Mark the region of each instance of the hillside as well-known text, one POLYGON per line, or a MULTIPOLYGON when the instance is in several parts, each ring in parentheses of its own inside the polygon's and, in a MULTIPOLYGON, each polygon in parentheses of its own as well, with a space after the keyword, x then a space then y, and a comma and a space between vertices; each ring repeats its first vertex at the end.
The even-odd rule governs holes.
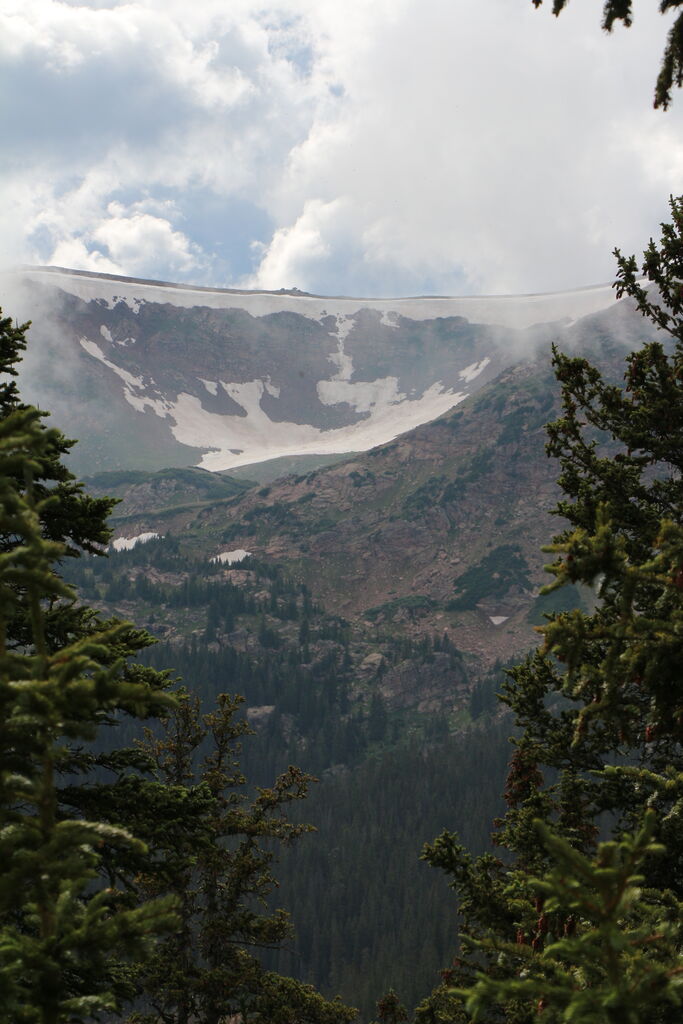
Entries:
MULTIPOLYGON (((416 637, 446 632, 476 674, 487 671, 496 660, 509 660, 535 643, 533 625, 541 620, 544 602, 536 593, 544 581, 542 546, 560 526, 550 513, 555 502, 557 468, 544 456, 545 423, 558 414, 556 386, 547 355, 508 368, 457 409, 368 452, 323 468, 234 492, 218 500, 161 509, 131 486, 115 521, 119 535, 130 537, 150 532, 178 539, 184 552, 201 563, 223 558, 225 579, 239 579, 241 569, 227 567, 232 552, 247 551, 261 562, 277 566, 297 585, 304 585, 327 612, 345 618, 363 633, 416 637)), ((578 350, 588 345, 617 380, 625 348, 613 342, 614 314, 605 329, 605 313, 577 324, 572 341, 578 350)), ((639 328, 625 310, 622 333, 639 328)))
POLYGON ((31 346, 22 369, 22 388, 26 398, 52 410, 57 425, 82 441, 71 459, 78 473, 198 465, 216 472, 289 457, 331 456, 370 449, 446 412, 527 353, 568 332, 576 318, 616 307, 612 290, 605 287, 554 295, 489 298, 352 299, 279 292, 242 292, 184 287, 52 268, 28 268, 3 275, 2 282, 14 316, 32 319, 31 346))

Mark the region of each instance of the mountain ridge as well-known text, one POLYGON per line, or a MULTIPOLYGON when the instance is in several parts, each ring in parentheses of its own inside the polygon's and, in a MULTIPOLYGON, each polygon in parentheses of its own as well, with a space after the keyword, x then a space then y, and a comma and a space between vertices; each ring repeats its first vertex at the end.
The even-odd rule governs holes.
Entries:
POLYGON ((30 346, 21 375, 26 398, 53 410, 57 424, 68 434, 83 439, 73 458, 76 472, 88 474, 109 469, 153 469, 196 464, 215 472, 284 458, 337 455, 370 449, 449 410, 526 353, 570 332, 573 321, 617 306, 611 289, 601 286, 565 293, 517 297, 329 298, 294 292, 251 292, 182 286, 51 268, 28 268, 3 277, 20 300, 14 313, 33 318, 30 346))
MULTIPOLYGON (((536 641, 534 625, 542 620, 543 603, 536 594, 545 581, 541 548, 562 525, 551 513, 557 501, 557 466, 545 457, 545 423, 559 415, 559 391, 547 354, 509 367, 455 409, 363 454, 351 455, 330 466, 242 489, 219 502, 205 501, 191 507, 160 510, 122 505, 116 521, 118 536, 131 537, 151 532, 178 538, 201 564, 246 550, 262 562, 279 566, 296 584, 304 585, 328 612, 360 625, 416 638, 447 632, 453 643, 471 662, 475 676, 529 649, 536 641)), ((600 332, 614 326, 606 313, 575 326, 575 350, 597 345, 604 370, 618 380, 626 347, 600 332)), ((639 323, 624 309, 625 325, 634 328, 633 345, 641 339, 639 323)), ((240 568, 225 568, 226 578, 238 577, 240 568)), ((99 493, 106 493, 106 477, 102 477, 99 493)))

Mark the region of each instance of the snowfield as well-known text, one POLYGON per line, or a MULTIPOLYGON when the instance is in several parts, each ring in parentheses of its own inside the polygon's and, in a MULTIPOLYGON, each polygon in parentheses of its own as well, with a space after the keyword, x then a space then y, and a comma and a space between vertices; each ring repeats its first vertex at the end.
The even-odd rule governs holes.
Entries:
POLYGON ((114 540, 111 545, 112 549, 117 552, 131 550, 138 544, 143 544, 154 539, 161 539, 160 535, 155 532, 146 532, 129 538, 122 537, 114 540))
MULTIPOLYGON (((31 267, 14 271, 20 283, 47 286, 92 304, 86 312, 97 317, 97 326, 83 329, 82 321, 71 342, 117 377, 103 383, 103 395, 123 397, 132 410, 164 421, 169 440, 197 450, 197 464, 206 470, 221 471, 292 455, 329 455, 366 451, 447 412, 479 387, 485 369, 489 376, 522 355, 530 327, 546 323, 560 331, 581 317, 612 307, 616 301, 611 287, 603 286, 556 294, 490 297, 421 297, 388 299, 314 296, 295 292, 253 292, 172 285, 55 268, 31 267), (148 302, 187 309, 227 311, 242 310, 252 319, 286 311, 325 325, 321 335, 325 359, 311 381, 307 364, 287 366, 288 375, 249 346, 248 331, 243 349, 232 347, 231 361, 193 364, 189 340, 186 357, 167 376, 162 353, 163 338, 155 340, 155 361, 144 361, 145 342, 128 335, 130 322, 148 302), (367 321, 396 329, 396 341, 375 338, 367 321), (455 318, 454 323, 423 329, 422 324, 438 318, 455 318), (103 322, 114 307, 127 314, 103 322), (296 373, 307 385, 297 391, 296 373), (463 329, 464 347, 459 349, 459 330, 463 329)), ((145 434, 145 421, 135 422, 140 437, 145 434)))
POLYGON ((222 552, 215 556, 210 561, 214 563, 226 564, 229 566, 240 563, 246 558, 250 556, 252 553, 244 549, 234 549, 236 550, 222 552))
MULTIPOLYGON (((149 410, 161 418, 170 418, 172 434, 179 442, 196 448, 211 449, 198 463, 201 468, 216 471, 257 463, 290 454, 333 454, 367 450, 444 413, 467 397, 467 392, 457 392, 437 382, 414 400, 399 391, 396 377, 356 383, 338 378, 317 382, 318 397, 325 406, 345 403, 368 416, 362 422, 325 431, 312 425, 271 420, 260 404, 265 392, 277 398, 280 390, 267 379, 242 382, 201 382, 210 393, 217 394, 219 384, 247 415, 223 415, 206 410, 196 396, 181 391, 175 400, 160 394, 151 379, 147 383, 109 360, 95 342, 81 337, 80 344, 87 353, 107 367, 122 380, 125 400, 138 411, 149 410)), ((460 373, 468 381, 477 376, 489 362, 487 358, 460 373)))

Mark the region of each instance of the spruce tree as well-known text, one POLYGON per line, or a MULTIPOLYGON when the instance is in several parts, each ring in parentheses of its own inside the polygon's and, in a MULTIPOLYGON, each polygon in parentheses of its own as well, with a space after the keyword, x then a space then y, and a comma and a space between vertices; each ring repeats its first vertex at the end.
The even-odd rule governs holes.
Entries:
POLYGON ((554 354, 555 370, 562 387, 563 416, 549 426, 548 453, 559 459, 564 496, 557 509, 569 525, 550 545, 552 588, 577 583, 593 590, 595 610, 555 613, 541 629, 542 648, 511 672, 503 696, 519 727, 506 788, 507 812, 493 836, 506 855, 472 859, 453 835, 444 832, 425 852, 426 858, 452 875, 463 919, 462 954, 444 986, 420 1008, 417 1020, 477 1020, 523 1022, 534 1020, 598 1022, 672 1022, 679 1019, 683 893, 683 684, 680 668, 683 652, 683 201, 671 200, 672 221, 645 253, 640 280, 637 262, 618 253, 617 295, 629 297, 667 343, 655 339, 627 357, 623 387, 609 383, 586 359, 554 354), (612 833, 607 843, 598 843, 605 831, 612 833))
POLYGON ((137 832, 147 837, 157 856, 138 881, 143 896, 175 895, 179 906, 180 925, 175 934, 159 945, 152 961, 141 969, 139 983, 147 1009, 131 1015, 128 1024, 191 1024, 219 1024, 231 1015, 258 1024, 345 1024, 356 1016, 356 1011, 321 996, 310 986, 265 970, 258 959, 257 950, 278 948, 292 933, 287 913, 268 907, 268 900, 277 884, 270 867, 278 844, 289 844, 312 827, 287 820, 285 806, 305 798, 311 778, 292 766, 268 788, 258 788, 255 798, 249 798, 240 765, 241 739, 251 732, 245 719, 238 716, 244 698, 220 694, 214 711, 202 715, 198 698, 185 692, 165 719, 161 733, 148 730, 140 747, 164 803, 176 812, 150 815, 147 807, 141 807, 137 832))
MULTIPOLYGON (((55 822, 85 820, 114 826, 101 834, 92 866, 98 877, 86 886, 88 894, 97 886, 116 890, 118 903, 133 908, 129 881, 148 855, 143 843, 117 841, 117 827, 126 831, 126 815, 111 823, 107 813, 112 789, 131 773, 136 774, 135 752, 118 749, 106 754, 95 754, 100 738, 114 726, 152 716, 168 705, 168 675, 140 665, 133 659, 153 641, 147 632, 119 620, 106 621, 62 582, 61 573, 65 561, 85 554, 102 555, 111 533, 106 519, 116 501, 106 498, 91 498, 64 462, 75 442, 66 439, 59 430, 45 426, 48 414, 22 404, 16 380, 29 324, 17 325, 0 313, 0 423, 7 434, 7 455, 3 460, 1 476, 3 495, 0 529, 0 553, 9 568, 3 579, 3 643, 9 680, 24 656, 59 659, 81 649, 92 654, 93 661, 82 664, 86 676, 103 680, 108 673, 109 689, 100 704, 84 703, 82 723, 72 727, 56 719, 42 741, 57 744, 53 771, 55 822), (21 523, 28 514, 36 553, 42 551, 40 586, 32 590, 14 563, 25 556, 21 523), (104 787, 99 781, 104 772, 115 780, 104 787)), ((98 985, 112 993, 117 1006, 133 994, 130 971, 111 954, 102 963, 98 985)), ((12 734, 6 734, 8 756, 15 770, 24 764, 25 751, 15 753, 12 734)), ((3 813, 11 814, 17 797, 8 791, 3 813)), ((73 974, 74 992, 80 988, 76 974, 68 968, 65 978, 73 974)), ((22 901, 20 890, 12 898, 22 901)), ((103 746, 111 748, 111 736, 103 746)))
POLYGON ((5 540, 0 558, 0 891, 0 1019, 8 1024, 53 1024, 91 1020, 101 1012, 119 1010, 124 986, 119 975, 126 961, 143 956, 153 934, 174 924, 169 897, 130 907, 122 891, 97 884, 100 850, 105 846, 147 853, 141 843, 124 828, 63 813, 58 796, 58 776, 71 768, 70 743, 93 741, 102 722, 117 710, 139 715, 152 713, 160 698, 145 683, 125 679, 115 653, 126 627, 114 625, 89 630, 58 647, 48 633, 48 623, 60 604, 72 602, 74 595, 55 573, 55 565, 64 554, 67 546, 45 537, 44 523, 57 497, 40 497, 34 481, 52 457, 60 438, 42 425, 39 411, 18 406, 0 421, 0 533, 5 540), (23 618, 22 643, 19 647, 10 629, 23 618))
POLYGON ((356 1014, 337 1002, 326 1001, 310 987, 263 970, 249 946, 280 942, 289 929, 284 913, 259 913, 258 904, 273 887, 268 841, 288 842, 308 827, 289 824, 279 811, 288 801, 305 796, 307 778, 293 768, 249 804, 239 792, 245 781, 238 767, 236 741, 247 726, 233 717, 240 699, 220 698, 216 712, 200 717, 194 700, 169 697, 170 676, 132 660, 153 638, 128 623, 103 619, 59 577, 63 561, 84 552, 99 556, 111 533, 105 521, 113 502, 90 499, 62 461, 73 443, 43 423, 46 414, 21 403, 15 379, 27 328, 0 318, 0 478, 0 1022, 15 1024, 72 1024, 119 1015, 132 998, 154 1007, 151 1019, 217 1024, 235 1006, 255 1020, 286 1024, 343 1024, 356 1014), (122 725, 163 717, 165 739, 151 729, 144 744, 125 747, 115 744, 122 725), (194 779, 192 762, 198 746, 210 734, 213 745, 203 760, 201 782, 194 779))

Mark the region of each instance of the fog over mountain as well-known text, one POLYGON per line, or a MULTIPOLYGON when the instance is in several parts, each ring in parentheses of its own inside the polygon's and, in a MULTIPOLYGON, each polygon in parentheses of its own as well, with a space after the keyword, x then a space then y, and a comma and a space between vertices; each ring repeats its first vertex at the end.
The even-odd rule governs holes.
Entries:
POLYGON ((21 381, 25 396, 52 411, 57 425, 80 441, 74 458, 78 471, 196 465, 216 472, 287 456, 324 455, 367 450, 438 416, 480 388, 505 367, 555 340, 570 342, 574 321, 616 306, 613 290, 606 286, 558 294, 483 298, 424 297, 393 299, 360 299, 309 295, 299 292, 245 292, 182 286, 51 268, 26 268, 3 275, 7 313, 34 321, 21 381))

